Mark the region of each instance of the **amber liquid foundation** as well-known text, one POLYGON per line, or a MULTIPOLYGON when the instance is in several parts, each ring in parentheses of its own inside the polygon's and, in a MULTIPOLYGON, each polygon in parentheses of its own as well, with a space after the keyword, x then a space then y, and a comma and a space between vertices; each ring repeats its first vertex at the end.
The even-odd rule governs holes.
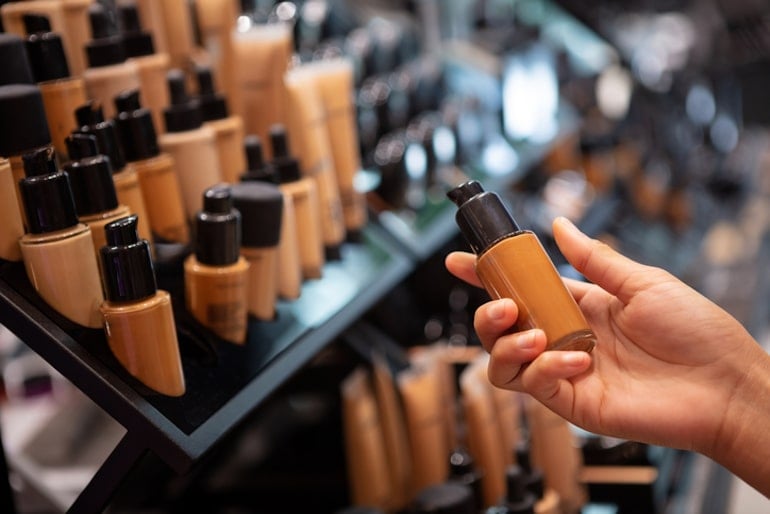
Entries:
POLYGON ((171 300, 168 292, 157 289, 148 242, 139 239, 136 228, 136 216, 129 216, 106 225, 106 243, 100 250, 103 281, 107 299, 101 306, 108 345, 116 358, 130 374, 155 391, 170 396, 181 396, 186 391, 171 300))
POLYGON ((79 78, 73 78, 39 83, 53 144, 58 154, 62 156, 67 156, 65 141, 66 137, 76 128, 73 115, 76 108, 84 104, 87 100, 84 82, 79 78))
POLYGON ((133 63, 136 67, 140 86, 142 103, 152 112, 155 127, 163 130, 163 109, 169 104, 170 100, 165 76, 170 68, 170 59, 167 54, 157 53, 151 55, 129 58, 127 62, 133 63))
MULTIPOLYGON (((191 4, 186 0, 165 0, 159 3, 161 7, 163 23, 163 32, 165 36, 166 50, 171 60, 171 67, 176 68, 184 68, 188 66, 190 57, 193 53, 195 48, 195 40, 193 32, 193 24, 191 16, 191 4)), ((151 1, 149 3, 156 3, 151 1)))
POLYGON ((302 269, 298 239, 299 235, 292 196, 284 192, 284 203, 278 252, 279 256, 278 271, 278 296, 286 300, 292 300, 300 297, 302 284, 302 269))
POLYGON ((547 338, 547 350, 576 350, 591 351, 597 341, 576 302, 567 289, 549 257, 534 233, 518 227, 496 194, 485 192, 478 182, 470 181, 449 192, 449 197, 458 205, 457 222, 477 257, 476 273, 492 299, 511 298, 517 303, 519 311, 517 326, 519 330, 538 328, 543 330, 547 338))
POLYGON ((296 143, 297 153, 303 174, 315 180, 319 197, 321 226, 323 243, 329 254, 334 255, 345 238, 345 224, 337 179, 333 166, 330 141, 326 128, 326 121, 316 79, 312 70, 301 65, 288 71, 284 80, 289 100, 288 107, 289 131, 296 143))
POLYGON ((326 129, 330 143, 334 169, 336 176, 347 231, 354 232, 360 231, 367 221, 367 213, 365 196, 357 190, 354 183, 356 174, 361 170, 360 154, 355 109, 353 104, 354 90, 353 65, 348 59, 334 59, 309 64, 314 74, 325 113, 326 129))
POLYGON ((197 12, 197 19, 203 46, 211 57, 216 81, 221 87, 232 106, 240 106, 240 92, 237 86, 237 73, 234 54, 232 34, 238 21, 237 3, 230 0, 197 0, 194 6, 197 12))
POLYGON ((247 331, 249 263, 240 255, 240 213, 232 207, 232 199, 229 187, 222 185, 209 188, 204 194, 203 209, 196 217, 195 253, 189 256, 184 262, 186 307, 195 319, 223 339, 236 344, 245 344, 247 331))
POLYGON ((113 118, 116 114, 113 101, 116 96, 123 91, 140 88, 139 71, 135 63, 127 61, 122 63, 108 66, 88 68, 83 75, 89 98, 100 102, 103 107, 105 118, 113 118))
POLYGON ((3 225, 0 231, 0 258, 9 261, 18 261, 22 259, 19 244, 19 238, 25 233, 18 200, 17 191, 9 160, 0 158, 0 219, 3 225))

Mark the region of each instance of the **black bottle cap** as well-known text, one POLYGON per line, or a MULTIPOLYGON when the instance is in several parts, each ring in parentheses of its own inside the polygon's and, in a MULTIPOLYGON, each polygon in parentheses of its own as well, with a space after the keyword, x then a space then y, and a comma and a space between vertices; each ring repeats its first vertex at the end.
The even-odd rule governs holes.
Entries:
POLYGON ((139 57, 155 54, 155 49, 151 32, 142 30, 137 7, 133 4, 123 4, 118 6, 118 13, 125 52, 127 57, 139 57))
POLYGON ((474 253, 480 254, 500 240, 520 230, 515 221, 506 208, 498 195, 492 192, 485 192, 480 183, 474 180, 463 183, 446 194, 458 207, 456 215, 456 221, 474 253))
POLYGON ((506 492, 505 505, 509 514, 534 514, 534 508, 536 501, 535 496, 525 488, 525 474, 523 469, 517 465, 511 465, 506 470, 506 492))
POLYGON ((253 133, 244 137, 244 150, 246 155, 247 169, 239 178, 243 181, 260 181, 272 183, 277 183, 277 178, 275 170, 271 163, 265 161, 264 158, 261 138, 253 133))
POLYGON ((264 182, 242 182, 230 186, 234 208, 240 212, 242 225, 241 230, 242 237, 241 246, 249 248, 258 248, 275 247, 279 244, 283 204, 283 194, 277 185, 264 182))
POLYGON ((199 128, 203 122, 199 104, 197 100, 190 98, 187 92, 185 84, 185 76, 183 71, 179 69, 171 69, 167 74, 167 83, 170 95, 170 105, 164 109, 164 116, 167 132, 183 132, 193 130, 199 128))
POLYGON ((105 120, 102 107, 98 102, 90 101, 75 110, 75 116, 79 127, 79 131, 83 133, 93 134, 97 140, 97 145, 100 153, 109 157, 113 169, 113 173, 117 173, 121 171, 125 168, 126 162, 122 147, 118 138, 118 134, 115 122, 112 120, 105 120))
POLYGON ((0 33, 0 63, 2 63, 2 67, 0 67, 0 85, 13 84, 33 84, 35 83, 29 62, 23 39, 17 35, 9 33, 0 33))
POLYGON ((156 280, 148 241, 139 238, 137 231, 138 217, 134 214, 110 223, 104 226, 107 244, 98 250, 101 258, 103 283, 106 299, 111 302, 132 302, 153 296, 157 290, 156 280))
POLYGON ((207 189, 204 193, 203 202, 203 210, 197 213, 195 224, 195 254, 198 261, 203 264, 213 266, 225 266, 235 263, 239 258, 241 242, 241 214, 234 208, 230 185, 217 185, 207 189))
POLYGON ((61 36, 50 31, 47 17, 40 15, 28 15, 24 15, 24 22, 29 35, 26 41, 26 50, 34 79, 37 83, 61 79, 70 77, 70 72, 61 36))
POLYGON ((415 496, 411 510, 416 514, 472 514, 476 513, 471 489, 467 486, 453 482, 447 482, 440 484, 430 486, 422 490, 415 496))
POLYGON ((288 142, 288 138, 284 125, 277 124, 270 127, 270 135, 271 145, 273 152, 273 158, 272 163, 275 168, 279 182, 282 183, 294 182, 301 179, 299 163, 297 159, 291 155, 288 142))
POLYGON ((483 474, 476 466, 472 456, 468 451, 463 448, 457 448, 450 453, 449 462, 449 470, 450 480, 456 481, 470 487, 473 493, 475 506, 478 511, 483 510, 484 500, 482 485, 482 478, 483 474))
POLYGON ((79 222, 77 216, 68 176, 63 172, 56 169, 53 147, 47 146, 22 155, 26 176, 19 183, 19 189, 27 220, 27 231, 32 234, 42 234, 57 231, 76 226, 79 222), (41 173, 45 171, 52 171, 49 173, 41 173))
POLYGON ((113 18, 99 2, 91 4, 89 8, 89 16, 93 39, 85 45, 89 67, 102 67, 121 63, 126 61, 127 57, 122 37, 113 18))
POLYGON ((522 469, 525 475, 523 480, 526 489, 536 496, 537 499, 542 499, 544 495, 544 478, 542 470, 532 466, 528 444, 521 442, 516 446, 515 453, 516 457, 515 461, 522 469))
POLYGON ((111 164, 108 157, 98 153, 96 136, 88 134, 74 133, 67 137, 66 142, 69 156, 73 160, 63 167, 69 176, 70 184, 78 216, 87 216, 112 210, 118 207, 118 200, 113 178, 111 164))
POLYGON ((26 151, 50 144, 51 139, 41 94, 38 86, 30 84, 14 84, 0 86, 0 140, 0 156, 7 157, 20 155, 26 151))
POLYGON ((398 209, 406 205, 406 195, 409 183, 409 177, 405 163, 406 143, 403 132, 401 131, 389 135, 380 140, 375 148, 374 157, 375 164, 380 174, 380 180, 375 191, 380 198, 392 207, 398 209))
POLYGON ((203 121, 209 121, 227 118, 229 114, 226 99, 223 95, 216 92, 214 86, 214 79, 210 68, 206 66, 200 66, 196 68, 196 77, 198 85, 198 99, 203 121))
POLYGON ((146 108, 142 108, 139 101, 139 90, 128 90, 120 93, 115 99, 115 104, 118 114, 115 119, 126 161, 133 162, 151 158, 161 154, 151 112, 146 108))

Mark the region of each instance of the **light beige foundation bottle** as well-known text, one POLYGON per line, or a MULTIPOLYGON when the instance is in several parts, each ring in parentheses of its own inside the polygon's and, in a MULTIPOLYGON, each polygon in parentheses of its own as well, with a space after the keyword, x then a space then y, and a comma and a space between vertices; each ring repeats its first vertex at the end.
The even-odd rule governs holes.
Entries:
POLYGON ((325 261, 321 231, 319 198, 315 182, 309 177, 303 177, 300 172, 299 163, 292 155, 289 149, 286 131, 282 125, 275 125, 270 132, 270 137, 273 156, 272 164, 275 169, 281 190, 292 198, 297 224, 297 236, 302 274, 305 279, 311 279, 320 278, 325 261))
MULTIPOLYGON (((293 50, 291 29, 288 24, 280 23, 261 24, 253 23, 234 32, 232 37, 238 85, 241 97, 241 107, 240 114, 244 121, 246 134, 257 134, 264 142, 268 139, 271 126, 275 124, 287 125, 287 99, 283 81, 283 77, 289 66, 293 50)), ((267 158, 271 158, 272 154, 266 149, 267 158)))
POLYGON ((94 0, 29 0, 21 2, 9 2, 0 7, 4 28, 7 32, 16 34, 23 37, 26 33, 23 18, 28 14, 45 16, 49 20, 53 31, 61 35, 67 60, 74 76, 80 76, 87 67, 87 61, 83 49, 90 37, 91 33, 88 10, 94 0))
POLYGON ((125 156, 118 137, 117 127, 113 119, 105 120, 102 106, 95 102, 91 101, 76 109, 75 114, 79 127, 78 131, 82 133, 93 134, 96 138, 99 153, 109 157, 113 172, 113 179, 119 202, 128 207, 131 212, 139 217, 138 226, 140 237, 145 240, 152 241, 152 234, 148 220, 146 204, 139 183, 137 172, 132 166, 126 164, 125 156))
POLYGON ((192 3, 187 0, 164 0, 160 2, 156 0, 145 0, 145 3, 158 3, 162 12, 163 27, 162 32, 165 36, 166 48, 162 50, 167 53, 171 59, 171 68, 186 68, 190 63, 191 56, 194 52, 195 48, 194 26, 192 20, 192 3))
POLYGON ((300 64, 287 72, 284 79, 288 100, 288 130, 300 163, 300 169, 304 176, 311 177, 316 183, 319 199, 321 227, 321 233, 327 259, 332 260, 339 258, 341 245, 346 235, 345 224, 337 179, 333 166, 330 140, 326 128, 326 119, 315 75, 306 65, 300 64))
POLYGON ((192 221, 201 209, 203 194, 210 187, 222 182, 215 133, 208 127, 204 126, 198 102, 191 98, 187 93, 184 71, 172 68, 167 75, 167 82, 172 103, 164 110, 166 132, 160 135, 158 139, 161 149, 173 157, 175 163, 184 204, 188 219, 192 221))
POLYGON ((245 155, 243 151, 243 144, 245 135, 243 121, 240 116, 230 113, 226 98, 221 94, 215 91, 213 77, 210 67, 204 66, 198 66, 196 70, 196 76, 198 87, 198 100, 204 124, 214 132, 217 146, 220 170, 223 181, 234 184, 246 166, 245 155))
POLYGON ((91 229, 95 250, 98 256, 99 249, 106 244, 105 225, 130 214, 128 207, 119 204, 112 175, 112 169, 109 158, 98 153, 96 137, 88 134, 75 133, 68 138, 67 143, 71 161, 64 166, 64 170, 68 175, 78 218, 81 222, 86 224, 91 229))
POLYGON ((152 34, 156 51, 160 53, 168 53, 168 45, 164 18, 163 3, 156 0, 117 0, 118 5, 135 5, 138 11, 142 27, 152 34))
MULTIPOLYGON (((279 297, 285 300, 293 300, 300 297, 303 277, 300 258, 296 217, 292 195, 282 190, 283 198, 282 217, 278 247, 278 279, 277 288, 279 297)), ((242 181, 259 181, 277 184, 278 180, 275 168, 269 163, 264 161, 261 140, 257 135, 250 135, 245 138, 244 144, 248 170, 240 176, 242 181)))
POLYGON ((24 224, 26 224, 25 213, 21 199, 19 188, 19 183, 25 176, 22 154, 51 145, 51 140, 41 93, 38 86, 31 84, 12 84, 0 86, 0 149, 0 157, 8 159, 11 169, 13 189, 17 198, 16 205, 24 224))
POLYGON ((79 325, 92 328, 101 328, 102 322, 99 307, 104 299, 93 241, 89 227, 78 220, 67 174, 58 170, 54 161, 54 151, 52 147, 38 149, 24 155, 24 162, 27 175, 20 183, 22 200, 27 216, 27 232, 19 241, 27 275, 34 288, 45 302, 62 316, 79 325))
POLYGON ((241 237, 241 215, 234 207, 229 185, 215 185, 204 192, 203 208, 196 217, 194 234, 195 238, 194 251, 185 261, 184 266, 186 307, 196 320, 226 341, 237 344, 245 344, 247 332, 249 282, 249 262, 240 255, 241 237))
POLYGON ((461 231, 477 257, 476 272, 491 298, 512 298, 520 309, 517 324, 519 330, 539 328, 546 333, 548 350, 576 350, 591 351, 597 341, 576 302, 567 289, 553 264, 534 232, 520 229, 507 210, 497 194, 485 191, 477 181, 469 181, 451 190, 448 195, 458 207, 456 219, 461 231))
POLYGON ((127 56, 122 37, 119 33, 117 26, 110 18, 105 8, 99 3, 93 3, 89 9, 89 13, 93 38, 85 47, 88 60, 88 67, 83 73, 87 93, 89 98, 98 102, 103 106, 105 117, 110 118, 115 116, 113 101, 114 97, 124 90, 140 88, 139 71, 135 63, 127 60, 127 56))
POLYGON ((145 202, 149 225, 153 235, 159 242, 188 243, 190 238, 188 222, 174 159, 167 153, 160 150, 151 112, 140 105, 138 90, 128 90, 117 96, 115 102, 118 114, 115 120, 126 159, 136 172, 141 192, 145 202))
POLYGON ((355 95, 354 88, 353 64, 349 59, 335 58, 312 62, 307 65, 314 75, 325 113, 326 130, 330 142, 334 169, 340 194, 346 229, 349 234, 358 234, 365 225, 368 217, 365 195, 356 189, 355 178, 361 169, 360 153, 354 99, 355 95))
POLYGON ((282 219, 283 203, 283 195, 277 185, 264 182, 244 182, 230 185, 234 206, 241 214, 241 255, 249 262, 248 312, 257 319, 267 321, 275 319, 276 312, 275 308, 278 295, 278 246, 282 219))
MULTIPOLYGON (((237 83, 237 72, 236 68, 232 34, 236 27, 238 19, 238 2, 233 0, 196 0, 195 4, 197 25, 200 33, 201 44, 211 57, 215 81, 220 87, 227 99, 231 109, 235 106, 240 106, 240 94, 237 83)), ((239 107, 235 107, 234 112, 239 112, 239 107)))
POLYGON ((29 35, 26 41, 26 49, 34 78, 40 88, 53 144, 56 151, 60 158, 67 156, 66 137, 76 128, 73 116, 75 109, 87 101, 84 81, 79 77, 71 76, 60 35, 50 31, 50 25, 47 18, 41 15, 24 15, 24 24, 29 35))
POLYGON ((106 245, 100 247, 100 253, 103 283, 106 298, 100 309, 104 319, 104 327, 108 344, 114 356, 129 373, 155 392, 170 396, 182 396, 185 392, 185 384, 170 294, 157 288, 149 244, 138 237, 136 216, 132 215, 114 221, 104 227, 106 245))
POLYGON ((16 194, 16 188, 11 170, 10 164, 7 159, 0 158, 0 216, 3 225, 0 231, 0 259, 11 261, 21 261, 21 253, 18 242, 20 237, 24 234, 24 228, 16 194))
POLYGON ((155 127, 163 129, 163 109, 170 103, 169 94, 166 82, 166 75, 170 67, 170 59, 168 54, 155 51, 153 36, 150 32, 142 30, 136 5, 132 4, 120 4, 118 8, 124 47, 129 61, 136 65, 140 84, 141 103, 151 111, 155 127))

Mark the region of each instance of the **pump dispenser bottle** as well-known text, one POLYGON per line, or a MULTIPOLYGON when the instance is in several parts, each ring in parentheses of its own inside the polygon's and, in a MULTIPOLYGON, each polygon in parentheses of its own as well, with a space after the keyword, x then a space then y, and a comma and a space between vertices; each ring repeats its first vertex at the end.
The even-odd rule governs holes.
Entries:
POLYGON ((273 158, 272 163, 276 170, 281 190, 292 197, 295 213, 298 232, 297 236, 303 277, 307 279, 321 278, 324 261, 323 244, 321 234, 319 197, 316 185, 312 178, 301 176, 298 161, 290 153, 288 144, 287 135, 283 126, 275 125, 270 130, 273 158))
POLYGON ((118 10, 124 46, 128 60, 136 65, 140 84, 141 98, 142 103, 151 111, 154 123, 157 128, 163 128, 163 109, 169 104, 169 95, 166 83, 166 74, 170 68, 170 59, 167 53, 156 53, 152 33, 142 30, 136 4, 129 3, 118 5, 118 10))
POLYGON ((242 182, 231 186, 234 206, 242 215, 242 237, 241 254, 249 263, 249 293, 248 312, 257 319, 269 321, 275 319, 275 307, 277 296, 278 274, 278 246, 282 221, 283 195, 277 185, 264 182, 242 182))
POLYGON ((448 192, 448 196, 458 207, 456 220, 464 236, 477 256, 476 271, 484 287, 492 298, 512 298, 517 304, 519 311, 517 325, 520 330, 539 328, 546 333, 548 350, 576 350, 591 351, 597 341, 577 304, 564 285, 556 269, 535 234, 530 231, 520 229, 507 210, 497 194, 485 191, 479 182, 469 181, 448 192))
POLYGON ((128 89, 135 89, 140 87, 139 72, 134 62, 127 61, 127 57, 122 37, 103 6, 97 2, 89 7, 89 14, 93 38, 86 46, 89 67, 83 73, 87 92, 90 99, 99 101, 104 107, 106 117, 111 118, 115 115, 113 104, 113 98, 122 91, 128 89))
POLYGON ((145 201, 139 183, 137 173, 133 167, 126 164, 125 156, 119 140, 115 122, 111 119, 105 120, 102 106, 96 102, 91 101, 76 109, 75 114, 79 127, 79 132, 96 136, 98 152, 109 157, 113 172, 113 179, 119 202, 129 208, 131 212, 139 216, 138 229, 141 238, 152 242, 152 235, 150 229, 145 201))
POLYGON ((24 16, 24 24, 29 35, 26 41, 27 54, 34 77, 40 88, 53 144, 58 155, 62 157, 67 155, 66 138, 75 127, 73 116, 75 109, 87 101, 84 79, 71 76, 60 34, 52 33, 47 16, 29 14, 24 16))
POLYGON ((138 90, 129 90, 117 95, 115 102, 118 114, 115 120, 126 158, 137 173, 140 188, 145 202, 149 225, 153 234, 160 242, 189 243, 189 228, 174 160, 167 152, 161 152, 157 139, 153 118, 149 110, 140 106, 138 90))
MULTIPOLYGON (((292 195, 282 190, 283 203, 278 251, 278 281, 277 286, 278 296, 286 300, 292 300, 300 297, 302 282, 302 271, 300 259, 296 215, 292 195)), ((259 136, 250 135, 245 138, 244 143, 248 166, 248 170, 240 176, 242 181, 259 181, 277 184, 278 180, 274 167, 263 160, 262 145, 259 136)))
POLYGON ((222 181, 215 134, 209 127, 203 125, 203 121, 198 101, 189 97, 186 89, 184 72, 179 69, 171 69, 167 75, 167 83, 172 103, 164 110, 166 132, 158 137, 161 149, 171 155, 175 163, 186 212, 189 220, 193 220, 201 209, 204 190, 222 181))
POLYGON ((225 97, 215 91, 213 76, 210 67, 200 66, 196 69, 196 75, 198 86, 198 98, 204 124, 215 132, 220 169, 223 181, 230 183, 237 182, 239 174, 243 172, 246 165, 244 153, 242 150, 244 137, 244 124, 242 119, 239 115, 230 114, 225 97))
POLYGON ((182 396, 186 391, 170 294, 157 288, 149 245, 146 240, 140 240, 137 231, 137 217, 133 215, 112 222, 105 227, 106 245, 100 248, 101 263, 106 299, 101 306, 107 340, 112 353, 126 370, 148 387, 159 393, 170 396, 182 396))
POLYGON ((37 292, 46 303, 63 316, 75 323, 89 328, 101 328, 102 322, 99 307, 103 300, 102 288, 90 228, 78 220, 67 173, 58 170, 54 161, 54 149, 48 146, 23 155, 26 177, 20 181, 20 190, 27 217, 28 231, 19 241, 28 278, 37 292))
POLYGON ((244 344, 247 332, 249 263, 240 255, 241 237, 241 215, 234 207, 230 189, 228 185, 215 185, 204 192, 203 208, 196 217, 194 230, 195 238, 194 252, 184 262, 186 307, 196 320, 223 339, 236 344, 244 344))
POLYGON ((104 227, 115 220, 128 216, 130 212, 128 207, 119 204, 112 175, 112 169, 109 158, 98 153, 96 137, 88 134, 75 133, 68 137, 67 142, 68 152, 72 160, 63 167, 68 174, 78 219, 90 227, 94 243, 94 248, 98 258, 99 249, 106 244, 106 239, 104 227))

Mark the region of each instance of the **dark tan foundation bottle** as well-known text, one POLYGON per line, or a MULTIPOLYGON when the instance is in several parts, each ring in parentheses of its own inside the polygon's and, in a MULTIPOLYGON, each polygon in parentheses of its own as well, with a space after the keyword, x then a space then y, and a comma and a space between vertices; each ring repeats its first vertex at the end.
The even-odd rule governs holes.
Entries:
POLYGON ((128 90, 117 96, 115 102, 118 114, 115 120, 126 159, 136 171, 141 192, 144 199, 150 227, 154 237, 159 241, 185 244, 189 242, 189 227, 175 162, 172 156, 160 149, 151 110, 141 107, 138 90, 128 90))
POLYGON ((24 16, 24 24, 29 35, 26 41, 26 48, 32 72, 41 92, 53 144, 60 158, 67 155, 66 139, 70 132, 76 128, 73 113, 75 109, 87 101, 84 79, 71 76, 60 34, 52 32, 47 16, 29 14, 24 16))
POLYGON ((204 191, 203 208, 196 217, 194 229, 195 239, 194 252, 184 262, 186 307, 196 320, 223 339, 236 344, 244 344, 247 332, 248 304, 248 283, 249 263, 240 255, 241 237, 241 215, 234 207, 230 189, 228 185, 216 185, 204 191))
POLYGON ((157 289, 156 281, 148 241, 139 239, 137 231, 137 217, 132 215, 117 220, 105 226, 106 245, 100 248, 102 275, 106 298, 101 307, 108 344, 113 354, 125 369, 149 388, 167 396, 182 396, 186 390, 171 300, 168 292, 157 289))
POLYGON ((469 181, 448 192, 448 196, 458 207, 456 220, 464 236, 477 256, 476 273, 492 299, 511 298, 517 303, 519 311, 517 326, 519 330, 539 328, 546 333, 548 350, 577 350, 590 351, 596 343, 596 339, 576 302, 564 285, 556 269, 537 237, 532 231, 520 229, 496 193, 486 192, 478 181, 469 181))

